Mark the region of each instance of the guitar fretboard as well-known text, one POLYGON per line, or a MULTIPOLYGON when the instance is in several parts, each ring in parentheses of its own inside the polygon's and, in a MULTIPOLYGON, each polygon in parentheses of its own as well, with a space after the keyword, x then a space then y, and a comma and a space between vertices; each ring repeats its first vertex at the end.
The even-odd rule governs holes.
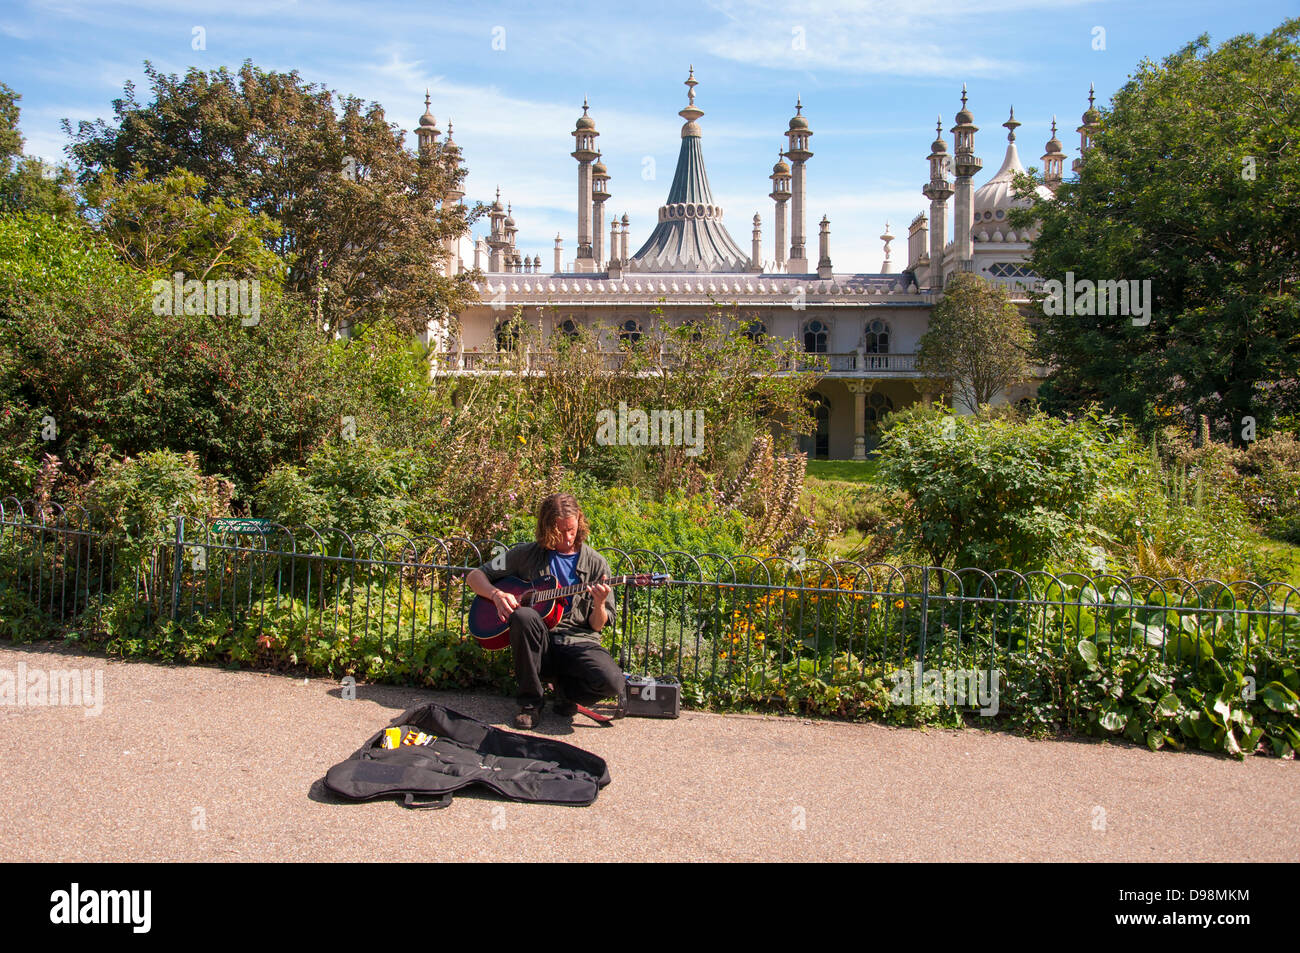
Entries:
MULTIPOLYGON (((578 583, 573 585, 555 589, 535 590, 528 594, 528 602, 530 603, 542 600, 548 601, 565 597, 583 592, 595 583, 578 583)), ((605 585, 617 586, 634 580, 639 577, 633 575, 623 575, 604 580, 605 585)))

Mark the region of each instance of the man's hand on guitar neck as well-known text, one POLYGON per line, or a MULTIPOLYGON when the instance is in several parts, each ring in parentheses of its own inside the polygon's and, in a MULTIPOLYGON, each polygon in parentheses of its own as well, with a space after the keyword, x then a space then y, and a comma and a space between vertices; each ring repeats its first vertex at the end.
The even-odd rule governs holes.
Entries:
POLYGON ((588 625, 594 632, 600 632, 604 627, 608 619, 605 600, 612 591, 612 587, 608 585, 603 581, 590 584, 588 588, 593 598, 593 606, 587 620, 588 625))

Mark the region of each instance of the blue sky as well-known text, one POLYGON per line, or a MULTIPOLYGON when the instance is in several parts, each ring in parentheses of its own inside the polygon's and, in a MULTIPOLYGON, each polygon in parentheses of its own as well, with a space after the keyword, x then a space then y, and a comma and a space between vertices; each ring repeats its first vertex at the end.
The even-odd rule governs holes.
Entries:
POLYGON ((837 271, 878 271, 884 221, 893 225, 895 261, 905 256, 906 224, 927 205, 920 192, 937 113, 949 130, 966 82, 986 179, 999 166, 1005 150, 1007 109, 1014 104, 1022 161, 1038 166, 1054 113, 1071 156, 1090 82, 1103 106, 1145 56, 1158 60, 1204 31, 1217 43, 1241 32, 1266 33, 1296 11, 1295 2, 1071 2, 1067 0, 922 0, 918 2, 733 0, 639 3, 444 3, 287 2, 139 3, 8 0, 0 13, 0 80, 20 93, 27 152, 61 161, 66 140, 58 121, 107 118, 127 79, 147 94, 141 66, 146 58, 168 73, 252 61, 262 68, 299 71, 305 79, 382 104, 389 120, 413 130, 428 86, 441 129, 450 115, 469 169, 467 199, 490 200, 497 185, 514 207, 520 249, 549 263, 557 231, 572 257, 576 228, 576 168, 569 134, 587 96, 611 178, 609 210, 630 215, 633 251, 646 239, 670 183, 677 153, 687 67, 694 63, 708 173, 734 238, 748 250, 753 213, 763 216, 765 255, 771 256, 770 172, 798 95, 813 130, 808 219, 815 257, 815 222, 831 217, 831 253, 837 271), (199 26, 207 49, 193 49, 199 26))

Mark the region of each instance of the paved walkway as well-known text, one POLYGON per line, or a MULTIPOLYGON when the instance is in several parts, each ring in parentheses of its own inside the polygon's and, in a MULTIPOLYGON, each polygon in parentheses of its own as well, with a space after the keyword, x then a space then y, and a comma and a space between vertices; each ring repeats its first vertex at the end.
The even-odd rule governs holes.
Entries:
POLYGON ((104 678, 103 713, 89 717, 75 707, 0 706, 0 748, 7 758, 0 781, 0 849, 6 859, 27 861, 374 860, 955 860, 982 862, 1024 860, 1294 861, 1300 854, 1300 764, 1257 757, 1240 764, 1222 757, 1088 742, 1038 742, 979 730, 929 731, 773 717, 685 713, 677 722, 626 718, 612 728, 560 723, 549 713, 539 732, 587 748, 608 760, 612 781, 593 806, 581 808, 511 803, 489 794, 462 794, 444 811, 407 811, 394 802, 336 803, 319 786, 325 772, 406 707, 429 699, 507 728, 514 704, 505 697, 361 686, 356 700, 344 701, 335 682, 205 668, 117 662, 52 648, 0 645, 0 670, 100 669, 104 678))

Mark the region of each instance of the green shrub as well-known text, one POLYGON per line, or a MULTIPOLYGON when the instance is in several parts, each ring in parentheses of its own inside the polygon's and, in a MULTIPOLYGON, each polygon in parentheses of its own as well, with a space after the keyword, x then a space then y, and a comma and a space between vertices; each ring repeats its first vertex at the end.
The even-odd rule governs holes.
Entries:
POLYGON ((983 413, 966 418, 922 411, 910 416, 896 415, 880 444, 880 478, 883 485, 900 493, 889 504, 891 514, 901 521, 904 534, 936 564, 963 567, 1037 569, 1055 558, 1077 558, 1084 550, 1103 489, 1113 480, 1124 451, 1113 421, 1091 416, 1067 422, 1039 414, 1022 423, 1008 416, 983 413))

